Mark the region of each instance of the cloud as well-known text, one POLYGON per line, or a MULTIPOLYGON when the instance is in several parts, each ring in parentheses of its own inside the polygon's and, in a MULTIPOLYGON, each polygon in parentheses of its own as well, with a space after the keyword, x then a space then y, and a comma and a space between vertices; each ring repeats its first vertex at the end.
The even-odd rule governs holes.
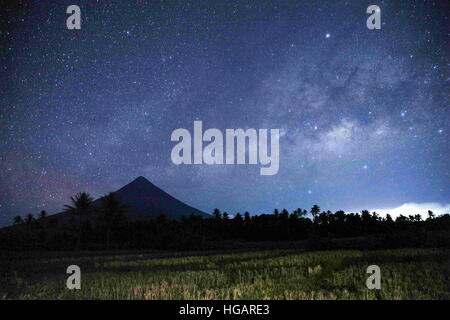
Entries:
POLYGON ((419 214, 424 219, 428 217, 428 210, 432 210, 435 215, 445 214, 446 213, 450 213, 450 204, 444 204, 432 202, 426 203, 419 203, 409 202, 411 203, 406 203, 398 207, 387 209, 374 209, 370 210, 371 212, 375 211, 381 216, 385 216, 389 213, 393 218, 395 218, 402 214, 403 216, 414 215, 419 214))

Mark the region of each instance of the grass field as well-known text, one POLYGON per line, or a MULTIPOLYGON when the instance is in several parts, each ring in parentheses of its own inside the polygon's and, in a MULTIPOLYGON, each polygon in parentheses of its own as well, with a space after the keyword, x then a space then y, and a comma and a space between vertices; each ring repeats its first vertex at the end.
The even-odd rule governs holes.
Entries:
POLYGON ((1 257, 0 299, 7 299, 450 299, 450 251, 427 249, 400 249, 373 251, 330 251, 304 252, 293 250, 272 250, 268 251, 187 253, 130 252, 73 254, 69 253, 37 254, 25 254, 1 257), (80 265, 82 276, 82 290, 67 290, 66 285, 66 267, 72 264, 80 265), (369 290, 365 285, 367 277, 366 268, 374 263, 381 268, 381 290, 369 290))

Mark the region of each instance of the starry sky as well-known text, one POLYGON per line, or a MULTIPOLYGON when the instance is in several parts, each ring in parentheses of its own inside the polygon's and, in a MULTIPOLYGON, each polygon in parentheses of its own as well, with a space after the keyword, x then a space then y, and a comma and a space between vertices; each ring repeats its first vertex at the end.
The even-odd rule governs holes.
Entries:
POLYGON ((436 208, 450 208, 450 194, 448 17, 449 7, 446 1, 232 1, 192 1, 188 0, 154 1, 18 1, 12 6, 3 6, 0 33, 1 86, 0 109, 0 225, 11 224, 13 216, 46 210, 50 213, 58 213, 73 194, 84 190, 97 197, 122 186, 141 175, 182 201, 207 212, 217 207, 230 213, 249 211, 253 214, 272 212, 273 208, 309 208, 316 203, 326 210, 349 210, 398 208, 406 204, 436 208), (169 135, 177 128, 193 129, 194 120, 201 120, 205 128, 280 128, 280 170, 276 176, 260 176, 260 165, 173 165, 170 155, 173 145, 169 135), (367 7, 373 3, 381 8, 381 30, 366 29, 367 7), (66 8, 73 4, 81 6, 81 30, 68 30, 66 8))

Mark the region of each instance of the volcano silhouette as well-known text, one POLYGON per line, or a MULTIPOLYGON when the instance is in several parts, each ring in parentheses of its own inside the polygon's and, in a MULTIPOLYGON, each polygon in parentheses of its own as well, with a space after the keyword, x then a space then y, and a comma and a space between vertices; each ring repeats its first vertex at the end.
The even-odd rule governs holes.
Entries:
MULTIPOLYGON (((153 218, 163 214, 168 218, 179 219, 183 216, 198 215, 207 218, 212 216, 188 205, 172 196, 156 186, 144 177, 140 176, 131 182, 113 193, 118 196, 123 203, 130 207, 124 215, 130 220, 145 220, 153 218)), ((45 219, 52 217, 62 223, 68 223, 74 216, 67 212, 63 212, 49 216, 45 219)), ((95 212, 82 218, 84 220, 95 220, 99 217, 95 212)), ((100 206, 102 200, 99 198, 93 202, 94 206, 100 206)))
MULTIPOLYGON (((128 218, 134 220, 141 220, 151 218, 163 214, 170 218, 180 219, 183 216, 196 215, 200 215, 204 217, 210 217, 210 215, 188 205, 172 196, 156 186, 144 177, 140 176, 128 184, 113 193, 119 197, 122 201, 130 206, 127 215, 128 218)), ((100 203, 100 198, 94 202, 100 203)))

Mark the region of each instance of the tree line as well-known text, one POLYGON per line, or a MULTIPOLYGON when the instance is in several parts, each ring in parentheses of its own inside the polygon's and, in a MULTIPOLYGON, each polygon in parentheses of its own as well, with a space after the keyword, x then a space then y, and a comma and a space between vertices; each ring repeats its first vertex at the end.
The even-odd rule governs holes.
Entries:
POLYGON ((113 192, 103 196, 97 204, 88 193, 79 193, 71 198, 71 203, 65 206, 65 211, 71 218, 64 222, 59 221, 56 216, 49 216, 42 210, 36 220, 30 213, 24 218, 18 216, 14 218, 15 227, 0 230, 0 248, 11 250, 17 249, 70 250, 133 249, 178 249, 195 250, 216 248, 225 243, 232 247, 237 247, 246 242, 269 242, 291 241, 304 242, 309 249, 334 249, 347 242, 364 248, 391 247, 421 247, 425 246, 438 247, 450 247, 450 215, 446 214, 436 217, 432 211, 428 211, 428 218, 424 219, 419 215, 401 215, 394 220, 389 214, 381 218, 377 213, 364 210, 360 213, 352 213, 324 211, 317 204, 308 210, 299 208, 292 211, 275 209, 271 214, 252 215, 248 212, 231 215, 216 208, 212 213, 211 219, 196 215, 184 216, 179 220, 171 219, 162 214, 151 219, 139 221, 126 219, 126 212, 131 208, 122 202, 113 192))

